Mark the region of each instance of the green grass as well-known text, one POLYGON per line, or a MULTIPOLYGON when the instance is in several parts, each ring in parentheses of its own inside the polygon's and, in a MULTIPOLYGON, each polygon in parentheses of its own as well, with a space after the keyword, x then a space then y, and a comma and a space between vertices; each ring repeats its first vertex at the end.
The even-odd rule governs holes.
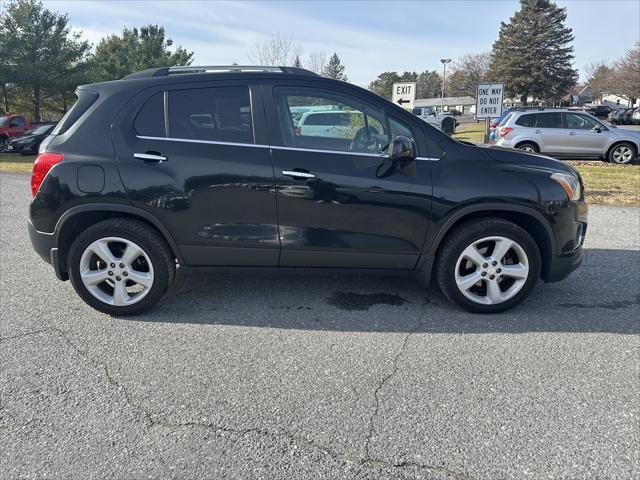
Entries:
POLYGON ((33 164, 35 157, 31 155, 27 156, 23 156, 18 154, 0 154, 0 171, 6 171, 16 173, 31 173, 33 164))
POLYGON ((457 140, 470 142, 477 143, 483 143, 484 139, 484 129, 485 125, 484 122, 477 123, 473 122, 475 123, 470 123, 459 126, 453 136, 457 140))

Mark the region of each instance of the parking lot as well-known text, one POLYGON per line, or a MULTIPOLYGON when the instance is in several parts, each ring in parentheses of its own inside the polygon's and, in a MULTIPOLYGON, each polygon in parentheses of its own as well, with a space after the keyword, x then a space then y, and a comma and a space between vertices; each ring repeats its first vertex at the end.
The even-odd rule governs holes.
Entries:
POLYGON ((0 239, 1 322, 0 327, 0 478, 423 478, 427 479, 544 478, 638 478, 640 474, 640 335, 640 208, 591 206, 585 265, 559 284, 540 284, 523 306, 499 316, 475 316, 453 308, 434 287, 427 291, 408 279, 288 275, 224 275, 178 278, 169 294, 152 313, 132 318, 113 318, 93 311, 76 296, 69 282, 61 283, 31 249, 26 228, 29 195, 28 175, 0 173, 1 218, 0 239))

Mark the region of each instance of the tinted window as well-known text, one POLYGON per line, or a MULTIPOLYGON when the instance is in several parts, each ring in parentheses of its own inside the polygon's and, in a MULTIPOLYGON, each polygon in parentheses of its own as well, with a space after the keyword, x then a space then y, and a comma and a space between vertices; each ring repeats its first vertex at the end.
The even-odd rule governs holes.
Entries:
POLYGON ((572 113, 566 113, 565 117, 567 125, 567 128, 572 129, 590 130, 598 126, 598 122, 594 119, 585 115, 583 115, 572 113))
POLYGON ((520 126, 527 127, 535 127, 536 123, 536 114, 526 114, 521 116, 516 120, 515 124, 520 126))
POLYGON ((19 128, 24 128, 24 120, 20 117, 16 117, 11 120, 11 124, 16 127, 19 128))
POLYGON ((328 91, 302 87, 298 88, 276 87, 273 92, 283 134, 284 146, 327 150, 378 153, 390 142, 383 111, 366 104, 356 98, 328 91), (295 122, 295 112, 305 110, 305 112, 299 122, 295 122))
POLYGON ((550 112, 548 113, 541 113, 537 114, 537 122, 536 126, 539 128, 562 128, 562 116, 560 112, 550 112))
POLYGON ((249 92, 248 87, 221 87, 217 88, 189 89, 169 92, 169 133, 171 137, 177 138, 238 143, 254 143, 249 92))
POLYGON ((76 102, 60 121, 52 132, 52 134, 57 135, 65 133, 89 108, 98 98, 98 94, 87 90, 79 89, 75 92, 78 98, 76 102))
POLYGON ((405 135, 411 139, 415 142, 414 136, 411 130, 406 126, 400 123, 393 118, 389 117, 389 124, 392 137, 396 135, 405 135))
POLYGON ((134 122, 134 128, 137 134, 144 136, 165 137, 164 102, 164 96, 163 92, 158 92, 149 98, 137 115, 134 122))

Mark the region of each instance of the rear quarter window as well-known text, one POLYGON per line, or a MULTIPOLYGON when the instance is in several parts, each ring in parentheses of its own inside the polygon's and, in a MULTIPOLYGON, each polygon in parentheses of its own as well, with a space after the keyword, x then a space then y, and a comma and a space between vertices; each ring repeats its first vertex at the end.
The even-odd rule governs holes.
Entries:
POLYGON ((513 114, 509 113, 501 120, 498 126, 503 126, 509 121, 513 114))
POLYGON ((165 127, 164 104, 164 96, 163 92, 157 92, 148 99, 138 113, 134 121, 134 128, 137 134, 142 136, 165 137, 166 130, 165 127))
POLYGON ((536 123, 536 114, 527 114, 520 116, 515 122, 516 125, 524 127, 535 127, 536 123))

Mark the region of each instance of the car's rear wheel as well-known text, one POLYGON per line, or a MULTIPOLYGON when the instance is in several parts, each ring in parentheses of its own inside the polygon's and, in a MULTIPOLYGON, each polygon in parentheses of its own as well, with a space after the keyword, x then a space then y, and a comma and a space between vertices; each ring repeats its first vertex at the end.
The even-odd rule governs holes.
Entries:
POLYGON ((533 143, 527 142, 518 145, 516 148, 523 151, 530 153, 538 153, 539 149, 537 145, 533 143))
POLYGON ((610 151, 608 157, 609 161, 613 163, 624 164, 631 162, 635 158, 637 154, 634 146, 630 143, 625 143, 616 144, 610 151))
POLYGON ((71 246, 68 257, 68 269, 71 281, 76 291, 85 302, 99 311, 113 315, 123 316, 137 314, 147 310, 157 303, 164 294, 175 275, 175 259, 164 239, 152 228, 139 221, 126 218, 114 218, 97 223, 80 234, 71 246))
POLYGON ((499 218, 487 218, 463 224, 447 236, 437 258, 436 270, 437 282, 445 296, 453 303, 471 312, 484 313, 496 313, 505 311, 521 303, 531 291, 540 276, 541 266, 541 257, 537 245, 533 239, 525 230, 513 223, 499 218))

